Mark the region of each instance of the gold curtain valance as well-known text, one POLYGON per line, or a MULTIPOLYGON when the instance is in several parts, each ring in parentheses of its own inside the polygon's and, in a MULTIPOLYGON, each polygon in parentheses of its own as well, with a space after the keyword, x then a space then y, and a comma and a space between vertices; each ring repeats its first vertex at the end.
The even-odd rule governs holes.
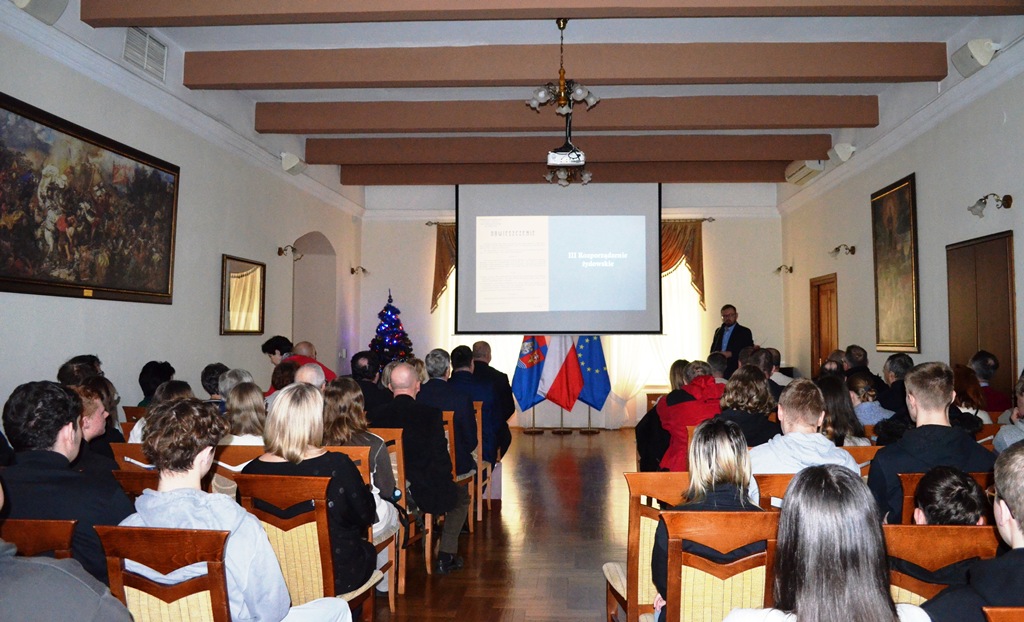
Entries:
POLYGON ((698 294, 701 307, 706 310, 704 290, 702 229, 702 220, 691 220, 661 221, 661 273, 663 277, 674 271, 681 263, 685 262, 691 274, 691 284, 698 294))
POLYGON ((454 223, 437 223, 434 276, 431 300, 431 314, 437 309, 439 299, 447 287, 447 282, 456 264, 457 249, 456 234, 456 227, 454 223))

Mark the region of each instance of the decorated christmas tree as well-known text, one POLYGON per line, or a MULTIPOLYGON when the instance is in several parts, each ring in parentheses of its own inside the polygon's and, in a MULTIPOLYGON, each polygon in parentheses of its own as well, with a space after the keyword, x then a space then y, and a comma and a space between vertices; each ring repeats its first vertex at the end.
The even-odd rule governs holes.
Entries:
POLYGON ((369 344, 369 349, 378 354, 382 367, 395 360, 404 361, 413 356, 412 343, 399 318, 400 310, 392 304, 393 300, 389 289, 388 302, 378 314, 380 322, 376 330, 376 335, 369 344))

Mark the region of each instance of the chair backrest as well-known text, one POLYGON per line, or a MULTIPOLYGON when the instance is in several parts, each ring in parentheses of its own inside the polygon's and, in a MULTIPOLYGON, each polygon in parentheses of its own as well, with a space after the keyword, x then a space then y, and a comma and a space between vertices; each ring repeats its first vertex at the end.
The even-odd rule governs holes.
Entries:
MULTIPOLYGON (((976 440, 983 446, 992 451, 993 447, 994 438, 1002 426, 996 422, 991 424, 983 424, 980 430, 975 435, 976 440)), ((992 421, 996 421, 999 417, 995 417, 992 421)))
POLYGON ((329 452, 343 453, 350 458, 357 468, 365 485, 371 485, 371 474, 372 468, 369 457, 370 448, 367 446, 327 446, 323 448, 329 452))
POLYGON ((874 445, 868 446, 845 446, 841 448, 851 454, 861 468, 861 475, 864 476, 868 475, 871 462, 877 453, 883 447, 874 445))
POLYGON ((106 526, 96 525, 96 530, 105 550, 111 593, 125 604, 136 620, 160 620, 226 622, 231 621, 224 558, 228 531, 106 526), (144 565, 162 574, 199 562, 206 562, 208 573, 173 585, 158 583, 125 568, 125 560, 131 560, 144 565))
POLYGON ((0 522, 0 539, 12 543, 16 546, 19 555, 26 556, 33 556, 52 551, 55 558, 60 559, 72 558, 71 547, 73 534, 77 521, 70 520, 7 519, 0 522))
POLYGON ((395 470, 395 481, 401 492, 401 496, 397 501, 398 506, 408 510, 407 497, 408 488, 406 484, 404 454, 402 435, 403 430, 399 428, 371 428, 369 431, 381 438, 387 449, 393 466, 395 470))
POLYGON ((213 467, 210 472, 232 481, 249 462, 264 454, 265 450, 263 446, 255 445, 219 445, 215 450, 213 467))
POLYGON ((873 446, 876 442, 876 435, 874 430, 875 426, 873 425, 864 425, 864 433, 865 437, 869 439, 873 446))
POLYGON ((154 471, 155 469, 142 452, 142 445, 137 443, 111 443, 110 446, 114 454, 115 459, 121 471, 154 471))
POLYGON ((755 474, 754 478, 758 485, 759 491, 759 500, 758 505, 763 509, 767 511, 780 511, 783 498, 786 491, 791 481, 795 474, 755 474))
MULTIPOLYGON (((902 513, 902 524, 908 525, 913 524, 913 513, 915 508, 914 497, 917 488, 925 473, 898 473, 901 483, 903 492, 902 513)), ((983 491, 990 487, 994 482, 994 475, 991 471, 986 473, 968 473, 981 487, 983 491)), ((987 519, 989 524, 993 524, 994 519, 992 515, 991 508, 989 508, 987 514, 987 519)))
POLYGON ((734 608, 770 608, 773 603, 772 587, 779 514, 772 512, 682 512, 662 513, 668 532, 668 576, 665 617, 666 622, 679 622, 683 619, 690 620, 721 620, 734 608), (683 540, 701 544, 725 553, 761 541, 767 542, 765 550, 728 563, 718 564, 698 555, 682 551, 683 540))
MULTIPOLYGON (((999 546, 999 536, 994 526, 943 526, 883 525, 886 542, 887 555, 914 564, 928 571, 935 571, 955 563, 976 558, 984 559, 994 557, 999 546)), ((891 569, 890 580, 894 602, 917 605, 935 596, 948 585, 927 582, 891 569)))
POLYGON ((138 422, 134 421, 127 421, 119 424, 123 437, 126 439, 130 438, 132 431, 138 422))
POLYGON ((320 477, 253 475, 238 474, 235 479, 242 506, 261 521, 280 564, 294 607, 319 598, 335 596, 333 567, 326 494, 330 478, 320 477), (290 518, 281 518, 256 506, 255 499, 283 510, 308 501, 313 501, 311 510, 290 518))
POLYGON ((146 407, 136 406, 121 406, 125 414, 125 419, 127 422, 136 423, 146 415, 146 407))
POLYGON ((629 492, 626 575, 627 622, 636 622, 641 614, 651 613, 656 592, 651 578, 651 562, 655 533, 659 520, 660 510, 654 500, 660 501, 670 507, 680 504, 685 500, 685 492, 689 486, 689 472, 636 472, 625 474, 629 492))
POLYGON ((647 406, 645 412, 649 412, 651 409, 655 407, 658 401, 667 395, 667 393, 655 392, 646 393, 646 402, 647 406))
POLYGON ((1018 622, 1024 619, 1024 607, 983 607, 982 610, 986 617, 987 622, 1018 622))
POLYGON ((135 471, 121 470, 111 471, 114 477, 133 502, 147 489, 157 490, 159 482, 159 473, 155 470, 143 470, 135 471))
POLYGON ((452 467, 451 472, 453 480, 456 475, 455 471, 456 449, 454 419, 454 411, 442 411, 444 425, 446 438, 452 467))

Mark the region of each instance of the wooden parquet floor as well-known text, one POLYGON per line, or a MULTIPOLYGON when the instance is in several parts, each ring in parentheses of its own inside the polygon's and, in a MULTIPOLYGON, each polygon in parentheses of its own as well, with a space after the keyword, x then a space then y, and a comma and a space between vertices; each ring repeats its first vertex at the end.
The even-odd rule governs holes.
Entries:
POLYGON ((378 622, 426 620, 535 622, 597 622, 604 619, 604 580, 601 568, 604 561, 625 560, 628 492, 622 472, 635 470, 635 446, 632 428, 586 436, 576 433, 566 436, 544 435, 530 436, 514 430, 513 446, 502 462, 502 498, 476 527, 476 533, 461 535, 459 545, 466 568, 447 576, 426 575, 421 546, 415 546, 410 554, 406 594, 398 597, 395 615, 388 610, 386 597, 377 599, 378 622))

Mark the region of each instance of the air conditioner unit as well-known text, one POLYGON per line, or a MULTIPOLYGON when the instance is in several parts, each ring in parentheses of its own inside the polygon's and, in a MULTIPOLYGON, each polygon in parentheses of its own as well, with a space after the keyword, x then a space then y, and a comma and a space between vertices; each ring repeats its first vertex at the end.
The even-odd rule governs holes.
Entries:
POLYGON ((825 167, 825 160, 802 160, 800 161, 795 161, 788 166, 785 172, 785 178, 787 182, 799 185, 803 185, 823 171, 825 167))

